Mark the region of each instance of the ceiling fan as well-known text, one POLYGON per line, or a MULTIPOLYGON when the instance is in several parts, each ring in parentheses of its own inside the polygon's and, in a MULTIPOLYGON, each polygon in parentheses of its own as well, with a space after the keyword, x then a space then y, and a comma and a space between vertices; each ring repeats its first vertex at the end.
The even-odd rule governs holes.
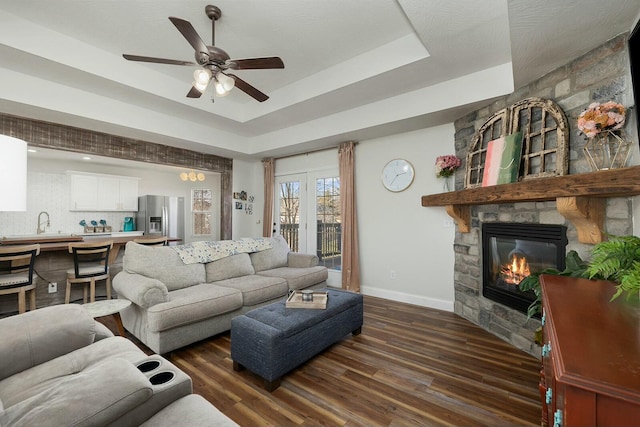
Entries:
POLYGON ((195 62, 123 54, 124 58, 131 61, 147 62, 173 65, 190 66, 198 65, 202 67, 194 72, 194 82, 186 97, 193 98, 199 98, 204 92, 212 81, 218 96, 225 96, 234 86, 260 102, 265 101, 270 97, 237 76, 227 71, 231 70, 262 69, 284 69, 284 62, 278 57, 273 57, 242 59, 231 59, 225 51, 215 45, 215 23, 222 15, 220 8, 209 4, 205 8, 205 12, 212 22, 212 46, 207 46, 200 37, 190 22, 173 16, 168 18, 195 50, 195 62))

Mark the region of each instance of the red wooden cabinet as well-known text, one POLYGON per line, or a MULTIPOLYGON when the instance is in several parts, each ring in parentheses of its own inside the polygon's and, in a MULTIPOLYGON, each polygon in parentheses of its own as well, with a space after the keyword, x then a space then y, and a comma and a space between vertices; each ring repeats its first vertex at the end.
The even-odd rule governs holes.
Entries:
POLYGON ((549 426, 640 426, 640 308, 626 302, 622 296, 613 302, 609 302, 614 292, 614 285, 608 282, 549 275, 541 275, 541 283, 543 302, 543 327, 544 337, 542 352, 543 366, 541 384, 544 397, 543 406, 547 410, 549 426))

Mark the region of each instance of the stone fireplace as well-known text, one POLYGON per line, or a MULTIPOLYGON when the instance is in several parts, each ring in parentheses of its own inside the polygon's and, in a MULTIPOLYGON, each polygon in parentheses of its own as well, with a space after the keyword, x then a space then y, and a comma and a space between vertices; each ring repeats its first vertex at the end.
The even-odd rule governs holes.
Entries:
POLYGON ((487 298, 526 314, 529 306, 537 298, 532 291, 524 292, 519 289, 519 283, 532 273, 540 272, 547 268, 564 269, 567 240, 566 235, 566 227, 557 225, 508 223, 497 222, 482 224, 482 267, 483 272, 482 289, 482 295, 487 298))
MULTIPOLYGON (((528 317, 522 310, 511 307, 503 302, 485 296, 483 292, 483 258, 482 253, 483 225, 502 223, 534 224, 557 225, 566 228, 567 243, 565 251, 575 250, 583 259, 589 259, 593 245, 579 242, 577 230, 573 224, 565 219, 556 209, 556 201, 479 205, 471 208, 471 228, 469 233, 461 233, 457 229, 454 246, 455 257, 454 270, 454 284, 455 292, 454 311, 459 315, 471 321, 515 346, 532 355, 540 358, 540 349, 534 340, 535 331, 541 325, 538 319, 528 317)), ((605 232, 618 235, 632 234, 632 213, 631 198, 609 198, 606 203, 605 232)))
MULTIPOLYGON (((455 297, 454 308, 456 313, 533 356, 540 357, 540 349, 534 341, 535 330, 540 326, 540 320, 533 318, 529 319, 522 311, 485 295, 483 291, 483 226, 500 223, 548 225, 564 227, 567 244, 563 252, 574 250, 584 259, 589 259, 593 244, 580 242, 577 226, 558 211, 557 200, 537 200, 486 204, 478 203, 471 207, 466 232, 456 229, 454 248, 455 255, 454 276, 455 297)), ((569 147, 569 174, 574 175, 592 172, 582 152, 586 140, 576 127, 577 116, 593 101, 617 100, 627 106, 634 105, 630 77, 625 33, 617 37, 588 53, 481 109, 475 111, 455 121, 455 150, 458 157, 465 159, 474 133, 492 114, 522 99, 533 96, 552 99, 561 107, 568 119, 570 136, 569 147)), ((633 218, 632 199, 619 194, 615 197, 603 198, 602 229, 604 233, 618 235, 633 234, 633 218)), ((638 164, 638 154, 636 124, 632 116, 628 116, 625 131, 636 142, 630 165, 638 164)), ((464 167, 456 171, 456 190, 464 189, 464 167)))

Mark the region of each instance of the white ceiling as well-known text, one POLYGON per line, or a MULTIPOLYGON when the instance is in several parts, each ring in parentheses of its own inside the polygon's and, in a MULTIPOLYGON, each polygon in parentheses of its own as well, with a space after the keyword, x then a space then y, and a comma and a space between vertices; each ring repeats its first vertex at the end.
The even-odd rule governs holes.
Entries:
POLYGON ((483 0, 99 0, 1 0, 0 5, 0 111, 236 158, 257 158, 297 153, 329 146, 350 139, 361 140, 446 123, 549 72, 619 34, 631 30, 640 13, 639 0, 483 0), (222 8, 222 18, 216 22, 216 44, 235 58, 280 56, 286 65, 284 70, 243 70, 235 73, 271 97, 261 104, 235 88, 228 97, 211 100, 211 89, 199 99, 186 98, 195 68, 124 61, 122 53, 193 61, 193 49, 167 18, 172 15, 188 20, 208 45, 211 41, 211 22, 203 10, 208 3, 222 8))

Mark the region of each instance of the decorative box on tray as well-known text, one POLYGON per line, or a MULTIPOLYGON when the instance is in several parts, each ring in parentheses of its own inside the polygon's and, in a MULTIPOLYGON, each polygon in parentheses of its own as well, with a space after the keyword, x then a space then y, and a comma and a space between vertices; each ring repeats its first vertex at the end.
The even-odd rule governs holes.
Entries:
POLYGON ((326 309, 328 298, 328 292, 324 291, 294 291, 289 294, 285 304, 286 308, 294 308, 317 309, 326 309), (312 296, 312 300, 307 300, 310 294, 312 296))

